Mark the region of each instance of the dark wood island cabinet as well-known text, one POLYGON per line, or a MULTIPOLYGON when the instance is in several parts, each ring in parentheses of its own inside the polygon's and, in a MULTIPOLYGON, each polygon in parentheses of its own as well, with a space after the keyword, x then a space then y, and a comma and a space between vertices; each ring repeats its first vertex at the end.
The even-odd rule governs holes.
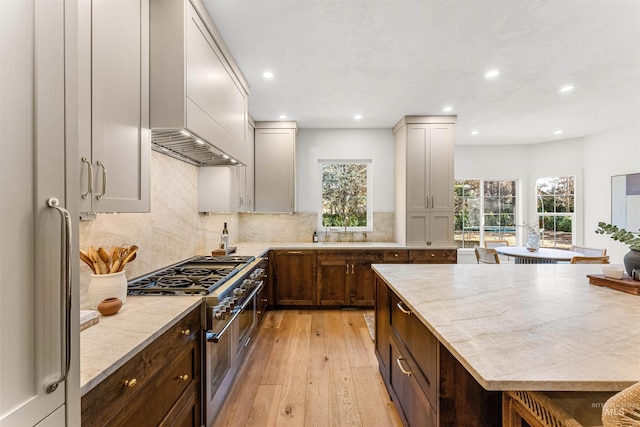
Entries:
POLYGON ((118 426, 127 425, 139 427, 148 426, 158 426, 197 427, 201 425, 201 343, 201 307, 197 307, 142 350, 135 356, 82 397, 82 426, 118 426))
POLYGON ((487 392, 421 322, 383 280, 376 276, 375 282, 376 288, 376 353, 379 363, 379 369, 388 391, 406 425, 426 427, 447 426, 492 427, 501 425, 501 392, 487 392))

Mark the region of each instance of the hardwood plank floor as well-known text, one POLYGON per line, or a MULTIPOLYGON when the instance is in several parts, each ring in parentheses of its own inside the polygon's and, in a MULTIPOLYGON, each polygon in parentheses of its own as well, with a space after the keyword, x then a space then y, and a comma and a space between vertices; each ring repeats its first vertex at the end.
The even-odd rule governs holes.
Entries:
POLYGON ((277 310, 268 312, 240 374, 214 423, 214 427, 245 426, 364 426, 394 427, 403 425, 390 399, 380 376, 374 350, 374 343, 369 334, 361 310, 277 310))

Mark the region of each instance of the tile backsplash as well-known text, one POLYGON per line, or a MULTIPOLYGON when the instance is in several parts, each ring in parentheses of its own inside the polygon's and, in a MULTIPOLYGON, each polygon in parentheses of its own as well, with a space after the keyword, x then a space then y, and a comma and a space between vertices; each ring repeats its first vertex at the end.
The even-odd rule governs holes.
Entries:
MULTIPOLYGON (((208 253, 219 245, 223 223, 227 222, 232 244, 239 242, 311 242, 313 230, 317 227, 317 213, 301 212, 290 214, 270 214, 234 213, 204 214, 198 213, 197 190, 198 171, 196 167, 153 151, 151 155, 151 213, 98 214, 93 221, 80 221, 80 248, 85 249, 90 245, 107 248, 124 244, 135 244, 140 247, 135 260, 126 266, 127 278, 133 278, 195 255, 208 253)), ((367 234, 367 241, 393 241, 393 213, 374 213, 374 231, 367 234)), ((81 308, 88 308, 87 288, 91 272, 85 264, 80 262, 80 298, 81 308)), ((362 234, 354 233, 355 240, 362 240, 362 234)))

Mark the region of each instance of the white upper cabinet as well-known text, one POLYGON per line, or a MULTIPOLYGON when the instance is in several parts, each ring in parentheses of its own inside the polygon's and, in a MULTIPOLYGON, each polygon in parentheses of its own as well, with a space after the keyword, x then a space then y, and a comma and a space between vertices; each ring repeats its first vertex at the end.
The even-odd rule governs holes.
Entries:
POLYGON ((453 245, 454 171, 455 116, 406 116, 394 127, 395 151, 396 237, 400 243, 417 246, 442 246, 453 245))
POLYGON ((150 98, 151 106, 151 126, 154 136, 154 142, 176 153, 192 153, 197 162, 208 166, 206 146, 211 145, 215 152, 225 153, 243 164, 247 164, 250 157, 249 139, 247 133, 248 109, 248 86, 224 44, 204 6, 197 0, 151 0, 150 8, 151 68, 150 98), (191 135, 185 140, 181 135, 181 129, 191 135), (198 148, 196 140, 204 141, 205 145, 198 148))
POLYGON ((297 133, 297 126, 295 122, 255 122, 255 212, 290 213, 295 211, 295 149, 297 133))
POLYGON ((149 174, 150 152, 149 110, 148 17, 148 0, 94 0, 79 3, 79 99, 80 173, 80 212, 148 212, 150 208, 150 189, 149 174))

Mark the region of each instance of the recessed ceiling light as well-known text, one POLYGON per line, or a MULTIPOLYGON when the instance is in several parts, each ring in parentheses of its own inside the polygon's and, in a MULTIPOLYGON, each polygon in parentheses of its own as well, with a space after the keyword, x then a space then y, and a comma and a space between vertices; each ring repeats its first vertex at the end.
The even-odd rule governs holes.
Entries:
POLYGON ((485 78, 490 79, 492 79, 496 77, 500 74, 500 71, 496 69, 492 69, 494 70, 489 70, 489 71, 485 73, 485 78))
POLYGON ((565 85, 567 86, 563 86, 560 90, 559 88, 559 92, 564 93, 572 91, 574 88, 574 86, 572 85, 565 85))
POLYGON ((472 132, 471 130, 471 135, 475 135, 479 134, 479 131, 475 130, 473 130, 472 132))
POLYGON ((553 132, 555 133, 554 134, 558 135, 563 133, 563 131, 561 130, 557 130, 553 132))
POLYGON ((358 114, 354 116, 354 119, 358 120, 362 119, 362 115, 358 114))
POLYGON ((270 79, 274 77, 274 75, 273 73, 269 71, 265 71, 263 74, 263 77, 267 79, 270 79))
POLYGON ((287 115, 280 115, 279 118, 282 119, 287 119, 287 115))
POLYGON ((445 112, 449 112, 453 110, 453 107, 451 106, 447 106, 443 108, 444 113, 445 112))

